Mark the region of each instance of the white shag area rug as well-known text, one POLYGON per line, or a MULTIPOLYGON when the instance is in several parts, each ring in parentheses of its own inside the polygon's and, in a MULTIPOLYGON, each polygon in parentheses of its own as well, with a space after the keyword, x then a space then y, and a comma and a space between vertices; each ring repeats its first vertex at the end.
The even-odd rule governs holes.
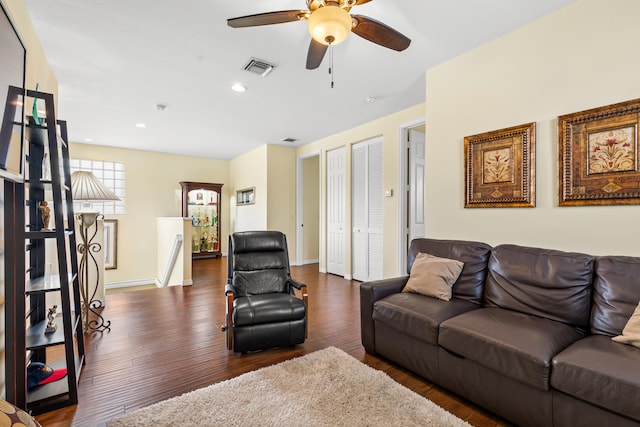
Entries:
POLYGON ((430 401, 397 383, 382 371, 375 370, 335 347, 330 347, 313 353, 258 370, 130 412, 107 423, 107 427, 166 426, 344 426, 350 427, 367 426, 471 426, 469 424, 446 411, 430 401))

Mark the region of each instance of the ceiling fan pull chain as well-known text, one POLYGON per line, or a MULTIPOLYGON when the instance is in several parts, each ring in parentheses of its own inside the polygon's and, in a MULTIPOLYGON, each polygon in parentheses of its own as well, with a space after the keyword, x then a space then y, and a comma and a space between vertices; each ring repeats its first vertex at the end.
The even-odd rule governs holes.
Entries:
POLYGON ((334 66, 333 61, 333 46, 331 45, 329 46, 330 54, 330 62, 329 73, 331 76, 331 87, 333 90, 334 86, 334 75, 333 70, 334 66))

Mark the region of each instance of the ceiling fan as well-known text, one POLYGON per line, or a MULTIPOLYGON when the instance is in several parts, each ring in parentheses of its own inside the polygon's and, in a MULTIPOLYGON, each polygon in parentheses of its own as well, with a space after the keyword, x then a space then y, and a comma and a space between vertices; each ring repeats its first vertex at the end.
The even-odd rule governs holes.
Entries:
POLYGON ((320 65, 329 46, 337 44, 346 39, 350 32, 379 45, 398 51, 404 50, 410 45, 411 40, 396 30, 380 22, 368 17, 349 13, 352 7, 367 3, 372 0, 307 0, 308 10, 291 10, 262 13, 228 19, 227 22, 230 27, 237 28, 258 26, 306 20, 312 37, 308 52, 306 64, 306 69, 315 69, 320 65))

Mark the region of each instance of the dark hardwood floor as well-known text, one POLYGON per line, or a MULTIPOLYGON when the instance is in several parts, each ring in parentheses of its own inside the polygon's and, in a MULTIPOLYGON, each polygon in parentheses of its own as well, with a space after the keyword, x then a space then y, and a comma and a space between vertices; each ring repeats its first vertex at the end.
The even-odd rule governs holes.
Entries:
POLYGON ((397 381, 475 426, 503 426, 508 424, 496 417, 386 360, 366 354, 360 342, 359 309, 359 282, 345 280, 337 276, 319 273, 317 264, 291 268, 293 279, 307 283, 309 291, 309 337, 305 343, 294 348, 277 349, 243 355, 235 354, 225 348, 225 335, 220 328, 224 321, 224 285, 226 277, 226 258, 193 261, 193 286, 160 288, 107 295, 104 317, 112 322, 110 332, 86 335, 86 365, 79 380, 79 404, 37 416, 37 420, 47 427, 70 426, 103 426, 110 419, 123 413, 260 368, 331 346, 339 348, 372 367, 384 371, 397 381))

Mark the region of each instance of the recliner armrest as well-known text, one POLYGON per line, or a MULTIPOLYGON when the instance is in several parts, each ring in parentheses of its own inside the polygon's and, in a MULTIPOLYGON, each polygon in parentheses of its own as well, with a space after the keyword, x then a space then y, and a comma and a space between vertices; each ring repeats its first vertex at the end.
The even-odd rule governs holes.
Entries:
POLYGON ((290 285, 299 290, 302 290, 304 287, 306 290, 306 284, 299 282, 296 281, 292 279, 290 279, 289 282, 290 285))
POLYGON ((233 324, 232 317, 234 302, 235 292, 235 288, 229 281, 225 286, 226 308, 225 319, 226 317, 226 323, 222 328, 226 333, 226 338, 227 348, 232 351, 233 348, 233 335, 232 330, 233 324))
POLYGON ((291 294, 295 294, 292 288, 298 289, 301 293, 302 299, 304 303, 306 308, 305 313, 305 340, 308 336, 308 293, 306 284, 296 281, 292 279, 289 279, 290 290, 291 294))
POLYGON ((225 295, 229 294, 227 293, 233 293, 231 294, 235 295, 235 288, 231 283, 227 283, 225 286, 225 295))

